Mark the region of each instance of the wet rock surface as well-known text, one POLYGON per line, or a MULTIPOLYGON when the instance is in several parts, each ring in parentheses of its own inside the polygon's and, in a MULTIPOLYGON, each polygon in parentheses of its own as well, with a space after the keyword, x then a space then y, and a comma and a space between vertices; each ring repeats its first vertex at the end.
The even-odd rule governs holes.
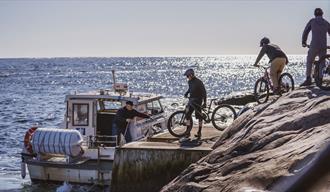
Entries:
POLYGON ((247 191, 251 189, 265 191, 302 191, 306 191, 315 189, 326 191, 330 189, 329 178, 329 164, 324 162, 330 162, 329 152, 330 130, 330 92, 323 91, 313 87, 309 88, 301 88, 273 100, 265 104, 259 105, 242 114, 230 127, 225 130, 213 147, 214 150, 208 155, 196 163, 191 165, 167 185, 162 188, 162 192, 177 191, 247 191))

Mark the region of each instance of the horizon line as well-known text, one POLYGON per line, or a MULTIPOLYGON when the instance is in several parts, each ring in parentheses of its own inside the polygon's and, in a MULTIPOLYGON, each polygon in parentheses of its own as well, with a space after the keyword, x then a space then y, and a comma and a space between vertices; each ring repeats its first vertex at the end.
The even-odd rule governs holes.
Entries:
MULTIPOLYGON (((168 57, 215 57, 234 56, 256 56, 259 54, 220 54, 214 55, 210 54, 212 55, 155 55, 145 56, 147 55, 141 56, 137 56, 139 55, 133 56, 39 56, 35 57, 31 56, 23 57, 0 57, 0 59, 43 59, 62 58, 149 58, 168 57)), ((306 56, 307 54, 308 53, 304 54, 286 54, 289 56, 306 56)))

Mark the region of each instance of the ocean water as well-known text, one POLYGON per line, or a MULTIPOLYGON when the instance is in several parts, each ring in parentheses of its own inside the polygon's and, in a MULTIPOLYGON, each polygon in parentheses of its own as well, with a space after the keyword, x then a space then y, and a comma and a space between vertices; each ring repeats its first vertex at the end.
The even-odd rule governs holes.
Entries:
MULTIPOLYGON (((187 89, 187 82, 183 74, 187 68, 193 68, 198 76, 205 84, 209 98, 221 97, 235 92, 252 90, 256 79, 263 74, 260 70, 252 66, 256 56, 229 56, 207 57, 146 57, 96 58, 36 58, 0 59, 0 187, 0 191, 55 191, 58 185, 41 184, 37 185, 31 184, 29 177, 21 180, 20 173, 20 155, 23 137, 28 128, 37 123, 41 127, 58 127, 63 120, 65 107, 64 100, 65 95, 73 91, 81 92, 103 88, 110 88, 112 84, 112 69, 116 69, 116 77, 118 81, 127 82, 131 92, 150 92, 160 94, 166 97, 165 101, 168 106, 173 101, 180 100, 187 89)), ((296 85, 303 81, 305 68, 305 55, 293 55, 289 57, 290 62, 285 70, 293 75, 296 85)), ((85 191, 88 189, 80 186, 74 186, 74 191, 85 191)), ((261 63, 267 65, 267 60, 263 59, 261 63)))

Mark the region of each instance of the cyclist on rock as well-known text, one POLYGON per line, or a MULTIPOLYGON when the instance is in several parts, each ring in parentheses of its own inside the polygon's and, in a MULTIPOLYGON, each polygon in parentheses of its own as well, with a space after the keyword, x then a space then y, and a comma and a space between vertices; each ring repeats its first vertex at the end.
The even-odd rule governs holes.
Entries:
POLYGON ((260 43, 260 47, 262 47, 256 60, 254 66, 258 68, 258 64, 261 59, 265 54, 269 57, 271 65, 270 70, 270 75, 274 88, 274 94, 279 94, 280 90, 279 89, 279 83, 278 85, 279 78, 285 66, 288 62, 288 59, 286 55, 277 45, 273 44, 271 44, 269 38, 265 37, 261 39, 260 43))

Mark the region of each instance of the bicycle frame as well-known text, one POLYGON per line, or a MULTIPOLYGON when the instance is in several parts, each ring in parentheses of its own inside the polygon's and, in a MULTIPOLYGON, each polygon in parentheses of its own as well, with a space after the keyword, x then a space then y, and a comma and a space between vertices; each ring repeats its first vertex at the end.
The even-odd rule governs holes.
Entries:
MULTIPOLYGON (((195 112, 196 116, 200 114, 205 123, 209 123, 212 122, 212 124, 217 130, 223 131, 232 121, 237 117, 235 109, 229 105, 220 104, 213 109, 212 104, 218 99, 210 99, 208 106, 201 108, 201 112, 195 112)), ((181 109, 171 114, 168 120, 167 127, 170 134, 176 137, 182 137, 189 134, 193 126, 193 122, 192 115, 187 116, 187 109, 191 107, 195 110, 200 108, 195 104, 191 102, 186 105, 186 109, 184 110, 181 109)))
POLYGON ((193 105, 188 102, 187 106, 191 106, 202 118, 206 123, 210 123, 211 121, 210 115, 208 115, 212 113, 211 109, 212 103, 214 103, 215 100, 218 100, 216 99, 210 99, 210 104, 205 108, 201 107, 203 106, 197 106, 201 108, 201 112, 198 111, 196 106, 193 105))
POLYGON ((270 79, 270 77, 268 71, 268 69, 271 67, 268 67, 262 66, 259 69, 261 70, 261 68, 262 67, 264 70, 263 74, 264 72, 264 74, 261 78, 265 80, 268 84, 269 85, 271 90, 273 91, 274 89, 273 85, 270 79))
MULTIPOLYGON (((313 64, 312 67, 312 71, 314 80, 316 81, 319 79, 317 79, 318 77, 316 76, 319 76, 319 73, 322 69, 320 71, 316 71, 316 67, 317 69, 316 65, 321 65, 321 62, 324 61, 325 61, 325 59, 330 57, 330 54, 327 54, 321 57, 321 58, 317 56, 318 58, 318 60, 313 60, 315 61, 311 63, 313 64)), ((327 50, 330 49, 330 46, 327 46, 326 48, 327 50)), ((311 48, 310 45, 305 46, 308 48, 311 48)), ((325 67, 324 65, 323 67, 325 67)))

